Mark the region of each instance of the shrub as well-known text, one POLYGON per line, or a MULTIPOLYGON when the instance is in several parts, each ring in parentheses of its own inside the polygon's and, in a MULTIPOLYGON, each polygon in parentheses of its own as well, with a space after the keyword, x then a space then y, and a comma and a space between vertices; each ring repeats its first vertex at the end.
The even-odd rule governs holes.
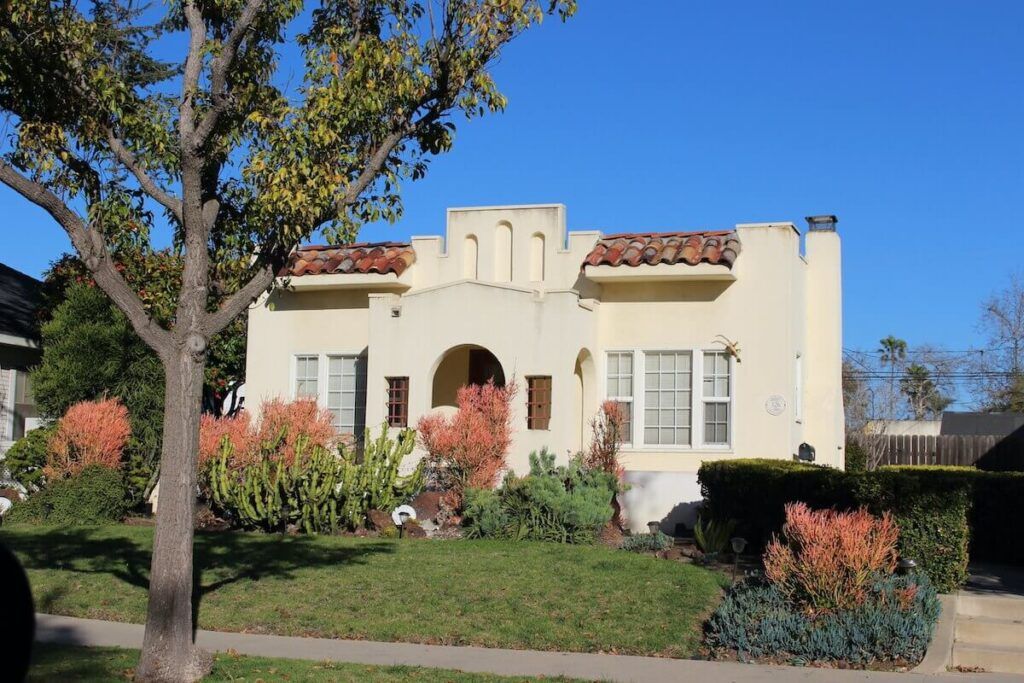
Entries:
POLYGON ((23 502, 16 504, 11 513, 13 520, 68 526, 102 524, 121 520, 128 510, 127 493, 122 475, 119 471, 100 465, 92 464, 84 467, 75 475, 55 481, 23 502))
POLYGON ((852 440, 848 440, 845 445, 845 470, 849 472, 862 472, 867 470, 867 466, 868 454, 864 447, 856 441, 852 440))
POLYGON ((775 538, 768 545, 764 558, 766 576, 790 601, 811 611, 850 609, 863 603, 867 596, 867 585, 879 574, 890 574, 895 570, 897 559, 896 548, 898 531, 889 512, 876 519, 864 509, 851 512, 839 512, 832 510, 813 511, 801 502, 785 505, 786 519, 781 538, 775 538))
POLYGON ((673 542, 671 538, 660 531, 653 533, 646 533, 634 534, 624 537, 621 548, 628 551, 640 553, 658 552, 666 550, 672 546, 673 542))
POLYGON ((511 404, 517 392, 515 382, 498 388, 492 380, 484 385, 470 385, 460 388, 457 395, 458 411, 450 417, 435 414, 422 417, 417 426, 423 448, 428 452, 432 476, 437 486, 448 492, 449 504, 454 509, 461 508, 464 491, 470 488, 494 489, 505 466, 507 453, 511 442, 511 404))
POLYGON ((252 426, 248 412, 243 410, 233 416, 219 417, 208 414, 201 415, 199 447, 199 465, 201 469, 206 467, 211 461, 220 455, 225 438, 231 446, 232 460, 229 464, 234 468, 241 467, 250 462, 259 451, 259 440, 252 426))
POLYGON ((847 511, 865 507, 873 514, 891 513, 901 532, 898 547, 899 554, 916 560, 939 591, 952 591, 966 580, 969 511, 971 504, 971 486, 963 471, 922 467, 890 469, 858 473, 788 461, 764 460, 733 460, 702 464, 698 476, 705 499, 704 511, 715 519, 737 519, 737 534, 746 537, 753 549, 762 548, 773 535, 782 530, 785 503, 801 502, 813 509, 834 509, 847 511))
POLYGON ((857 664, 899 661, 915 662, 923 658, 941 608, 935 590, 923 573, 913 576, 879 575, 867 584, 865 599, 854 608, 812 615, 791 602, 779 587, 770 583, 751 581, 738 583, 730 589, 706 625, 706 642, 715 654, 738 653, 741 659, 764 657, 783 657, 794 663, 846 661, 857 664))
POLYGON ((127 409, 116 399, 104 399, 94 402, 86 401, 73 405, 58 423, 49 443, 50 450, 44 472, 45 477, 52 482, 62 478, 76 475, 89 465, 97 465, 111 469, 120 469, 121 457, 131 433, 127 409))
POLYGON ((423 490, 425 479, 425 462, 421 459, 410 475, 400 476, 399 471, 402 462, 414 449, 416 440, 415 433, 412 429, 401 429, 396 440, 390 437, 388 426, 384 424, 378 437, 372 439, 370 429, 366 430, 364 440, 365 445, 361 456, 352 449, 340 447, 340 456, 345 465, 341 482, 335 492, 343 502, 340 509, 342 523, 352 529, 366 524, 368 512, 372 509, 390 511, 399 505, 409 501, 423 490))
POLYGON ((30 493, 37 491, 44 485, 45 479, 43 471, 46 464, 49 446, 47 446, 55 428, 51 426, 32 430, 12 445, 4 455, 2 462, 8 477, 30 493))
POLYGON ((463 521, 467 537, 496 537, 517 540, 541 540, 568 543, 592 543, 613 514, 608 501, 617 488, 617 480, 605 471, 588 469, 575 459, 567 466, 554 466, 554 456, 545 449, 538 453, 530 453, 531 470, 527 476, 520 478, 511 473, 493 496, 475 491, 468 497, 463 521))
POLYGON ((618 459, 619 452, 621 448, 624 421, 624 417, 621 405, 617 401, 606 400, 602 404, 598 413, 591 421, 591 441, 585 456, 584 463, 588 468, 601 470, 611 474, 621 481, 624 475, 624 469, 618 459))

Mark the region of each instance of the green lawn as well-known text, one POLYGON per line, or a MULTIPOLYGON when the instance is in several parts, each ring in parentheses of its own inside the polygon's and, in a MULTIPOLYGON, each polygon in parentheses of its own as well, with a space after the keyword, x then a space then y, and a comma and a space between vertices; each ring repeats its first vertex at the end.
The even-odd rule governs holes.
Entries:
MULTIPOLYGON (((702 620, 719 601, 722 579, 716 574, 694 566, 604 548, 495 541, 416 541, 227 533, 197 534, 196 549, 200 576, 199 627, 214 630, 526 649, 621 653, 685 657, 695 654, 700 641, 702 620)), ((38 612, 141 623, 145 615, 151 528, 125 526, 58 528, 12 525, 0 528, 0 538, 17 553, 29 573, 38 612)))
MULTIPOLYGON (((387 667, 251 657, 216 654, 212 673, 204 679, 204 683, 230 682, 240 683, 261 681, 267 683, 282 681, 320 683, 334 682, 371 683, 445 682, 452 683, 511 683, 515 681, 535 681, 540 679, 517 678, 459 672, 447 670, 397 666, 387 667)), ((50 645, 37 645, 33 654, 33 665, 27 681, 105 681, 130 680, 139 655, 137 650, 113 648, 91 648, 50 645)), ((569 678, 543 679, 550 681, 569 681, 569 678)))

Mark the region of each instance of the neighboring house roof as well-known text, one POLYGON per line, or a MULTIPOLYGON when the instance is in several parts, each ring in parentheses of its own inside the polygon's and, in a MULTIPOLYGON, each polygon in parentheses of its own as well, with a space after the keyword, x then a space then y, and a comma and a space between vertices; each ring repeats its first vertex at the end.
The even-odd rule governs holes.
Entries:
POLYGON ((375 243, 365 242, 336 246, 311 246, 301 247, 293 253, 287 266, 278 274, 282 277, 320 274, 359 273, 393 273, 400 275, 415 262, 415 253, 410 243, 390 242, 381 242, 375 243))
POLYGON ((36 319, 36 311, 42 299, 42 282, 0 263, 0 335, 7 335, 25 339, 38 339, 38 327, 36 319))
POLYGON ((740 251, 740 242, 736 231, 704 231, 700 232, 622 233, 603 236, 597 243, 585 259, 583 266, 609 265, 614 266, 625 265, 629 266, 685 263, 693 266, 703 262, 715 265, 722 265, 731 268, 740 251))
POLYGON ((1024 427, 1024 413, 1014 413, 1010 412, 994 413, 956 412, 948 411, 942 414, 941 435, 984 435, 1007 436, 1024 427))

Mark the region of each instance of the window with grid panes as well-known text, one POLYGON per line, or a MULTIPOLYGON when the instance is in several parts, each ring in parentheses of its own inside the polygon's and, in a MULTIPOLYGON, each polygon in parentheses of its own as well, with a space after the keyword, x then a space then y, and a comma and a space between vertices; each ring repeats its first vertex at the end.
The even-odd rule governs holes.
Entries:
POLYGON ((545 430, 549 429, 551 414, 551 398, 552 378, 548 376, 527 376, 527 425, 529 430, 545 430))
POLYGON ((727 353, 716 351, 703 353, 703 371, 702 394, 704 430, 704 443, 711 445, 728 445, 730 436, 730 400, 731 392, 730 359, 727 353))
POLYGON ((691 444, 692 422, 691 394, 692 390, 692 353, 688 351, 661 351, 644 353, 644 445, 664 445, 687 446, 691 444))
POLYGON ((357 440, 363 439, 365 426, 366 366, 364 357, 353 355, 328 356, 327 395, 326 407, 333 415, 335 428, 341 433, 353 434, 357 440))
POLYGON ((296 399, 309 398, 317 399, 318 394, 319 366, 319 358, 315 355, 298 355, 295 360, 295 389, 294 394, 296 399))
POLYGON ((390 377, 386 379, 388 384, 387 397, 387 420, 390 427, 406 428, 408 424, 409 377, 390 377))
POLYGON ((617 402, 621 408, 623 419, 623 430, 622 439, 624 443, 632 443, 633 405, 633 352, 609 352, 607 356, 606 389, 606 397, 617 402))

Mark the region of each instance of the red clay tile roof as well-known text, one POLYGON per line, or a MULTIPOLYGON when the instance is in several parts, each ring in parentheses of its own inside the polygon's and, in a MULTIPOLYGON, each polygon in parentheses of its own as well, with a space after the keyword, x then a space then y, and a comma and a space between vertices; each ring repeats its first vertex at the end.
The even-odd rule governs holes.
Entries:
POLYGON ((597 243, 585 259, 583 265, 637 266, 644 263, 651 265, 685 263, 693 266, 703 262, 731 268, 740 251, 740 243, 736 231, 705 231, 701 232, 622 233, 603 236, 597 243))
POLYGON ((281 270, 280 275, 294 277, 318 274, 376 273, 384 274, 393 273, 400 276, 415 261, 415 253, 410 243, 387 242, 371 243, 367 242, 336 246, 311 246, 301 247, 293 253, 287 266, 281 270))

